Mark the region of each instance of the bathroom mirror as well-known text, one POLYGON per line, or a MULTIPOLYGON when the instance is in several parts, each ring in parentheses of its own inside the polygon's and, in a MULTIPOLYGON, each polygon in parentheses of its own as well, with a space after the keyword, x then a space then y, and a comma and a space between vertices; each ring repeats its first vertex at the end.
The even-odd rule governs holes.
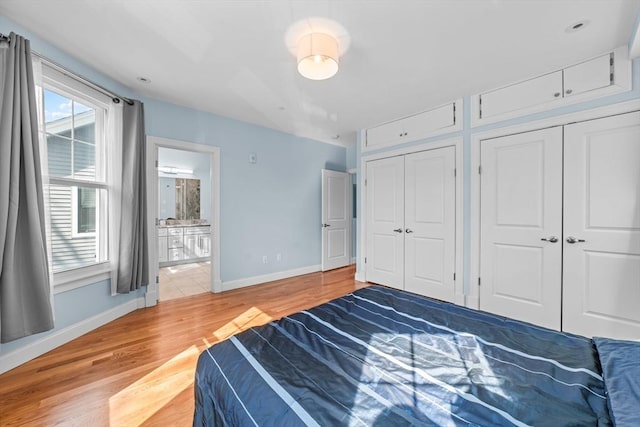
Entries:
POLYGON ((200 208, 200 179, 159 177, 159 214, 161 219, 173 219, 182 220, 201 219, 200 208))

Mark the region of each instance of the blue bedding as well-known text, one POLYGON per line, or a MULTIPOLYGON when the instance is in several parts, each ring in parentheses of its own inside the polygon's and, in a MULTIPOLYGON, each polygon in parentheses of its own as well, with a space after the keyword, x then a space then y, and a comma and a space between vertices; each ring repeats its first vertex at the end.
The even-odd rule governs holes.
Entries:
POLYGON ((349 425, 378 426, 407 425, 439 425, 517 426, 532 425, 567 426, 611 425, 601 368, 593 342, 587 338, 561 333, 387 288, 372 286, 319 306, 246 331, 211 347, 200 355, 196 372, 194 425, 328 426, 349 425))

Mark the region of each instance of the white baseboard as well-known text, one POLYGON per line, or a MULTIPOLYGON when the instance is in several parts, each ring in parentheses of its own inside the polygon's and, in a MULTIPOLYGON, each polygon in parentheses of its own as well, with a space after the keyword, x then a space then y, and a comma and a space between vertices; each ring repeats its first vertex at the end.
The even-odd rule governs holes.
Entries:
POLYGON ((224 281, 222 284, 222 290, 226 291, 273 281, 297 276, 311 273, 321 271, 321 265, 314 265, 285 271, 284 271, 267 274, 229 281, 224 281))
POLYGON ((355 280, 361 282, 366 282, 365 277, 365 275, 363 271, 356 271, 355 276, 355 280))
POLYGON ((80 336, 135 310, 146 306, 144 297, 139 297, 126 303, 69 326, 57 331, 38 340, 6 354, 0 356, 0 374, 8 371, 80 336))

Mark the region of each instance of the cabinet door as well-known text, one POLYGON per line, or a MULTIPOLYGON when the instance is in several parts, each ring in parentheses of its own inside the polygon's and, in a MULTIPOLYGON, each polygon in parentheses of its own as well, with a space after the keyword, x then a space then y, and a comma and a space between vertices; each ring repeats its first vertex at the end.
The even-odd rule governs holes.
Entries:
POLYGON ((402 120, 398 120, 377 126, 373 128, 367 129, 366 136, 366 146, 369 147, 386 146, 402 139, 404 132, 402 120))
POLYGON ((405 267, 404 290, 451 302, 454 300, 455 242, 455 147, 446 147, 405 156, 405 267))
POLYGON ((454 102, 433 110, 427 111, 407 118, 402 120, 403 124, 403 142, 417 140, 422 138, 437 130, 449 127, 455 125, 454 110, 454 102))
POLYGON ((198 239, 197 254, 198 257, 209 257, 211 253, 211 239, 209 234, 202 234, 198 235, 198 239))
POLYGON ((167 235, 158 237, 158 261, 161 262, 166 262, 168 259, 168 244, 167 235))
POLYGON ((198 235, 187 234, 184 236, 183 255, 183 259, 190 259, 198 257, 196 255, 198 240, 198 235))
POLYGON ((640 113, 636 112, 565 126, 564 216, 563 330, 587 336, 600 336, 636 340, 640 339, 640 113))
POLYGON ((367 246, 366 277, 367 281, 403 289, 404 258, 404 157, 393 157, 391 158, 367 162, 366 180, 367 204, 367 246))
POLYGON ((608 54, 567 68, 563 71, 564 75, 564 96, 567 97, 578 95, 593 90, 609 86, 611 83, 611 62, 613 59, 611 54, 608 54))
POLYGON ((553 73, 548 74, 484 94, 480 95, 481 111, 481 118, 486 118, 538 105, 561 98, 563 88, 562 81, 562 71, 558 71, 553 73))
POLYGON ((554 329, 560 330, 562 259, 562 128, 558 127, 481 141, 480 230, 480 309, 554 329))

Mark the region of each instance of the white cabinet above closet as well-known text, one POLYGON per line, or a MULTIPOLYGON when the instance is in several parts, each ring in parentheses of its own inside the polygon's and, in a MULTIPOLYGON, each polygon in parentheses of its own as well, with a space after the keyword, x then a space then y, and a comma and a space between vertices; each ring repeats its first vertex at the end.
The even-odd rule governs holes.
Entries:
POLYGON ((568 67, 501 88, 485 92, 471 97, 472 111, 472 127, 556 108, 625 91, 631 90, 631 62, 628 58, 627 47, 623 46, 610 52, 568 67))
POLYGON ((458 100, 434 109, 376 126, 366 130, 366 136, 363 142, 362 151, 367 151, 403 143, 419 140, 428 137, 445 133, 452 132, 461 128, 461 122, 462 100, 458 100))

